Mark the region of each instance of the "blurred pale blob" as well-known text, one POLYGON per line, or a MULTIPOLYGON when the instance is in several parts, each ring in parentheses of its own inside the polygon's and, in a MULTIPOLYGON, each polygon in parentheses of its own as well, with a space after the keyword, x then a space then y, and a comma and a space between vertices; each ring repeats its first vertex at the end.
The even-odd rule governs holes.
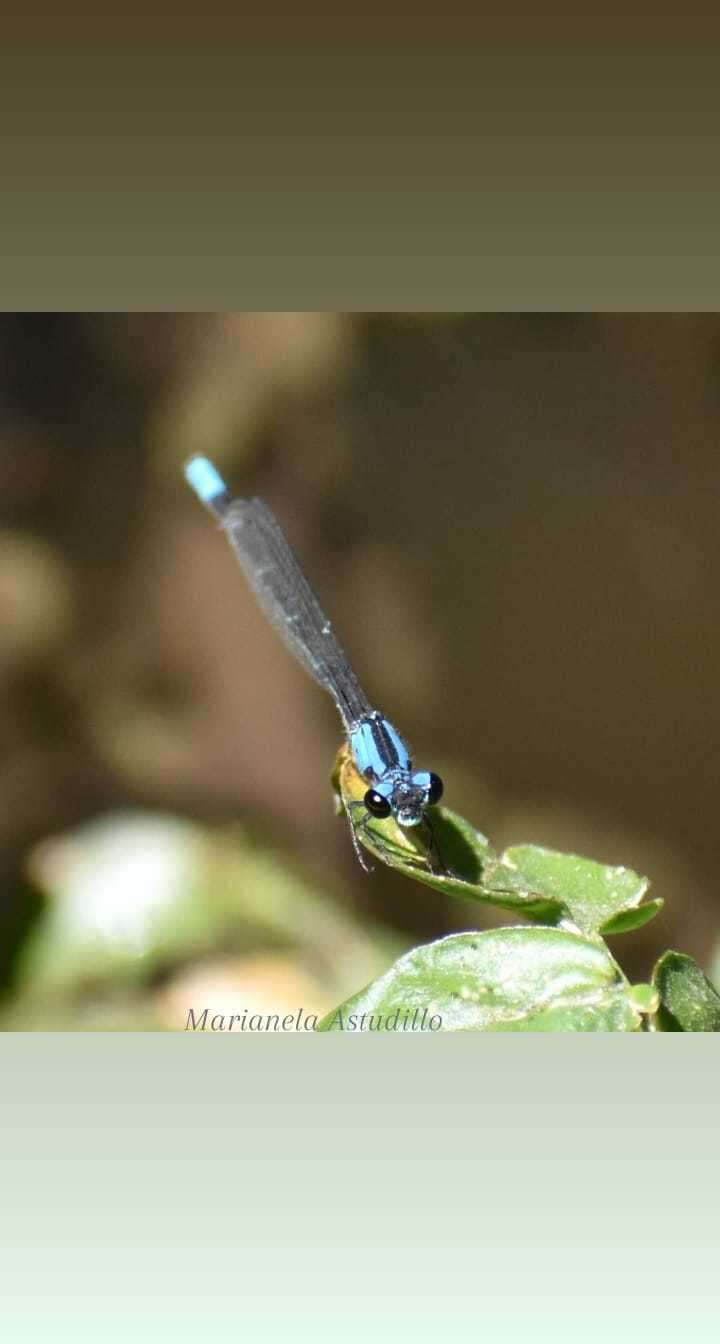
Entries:
POLYGON ((3 631, 0 646, 0 673, 24 660, 44 653, 58 644, 66 634, 72 621, 73 607, 70 577, 57 552, 50 546, 32 537, 13 531, 0 531, 0 627, 3 631))
POLYGON ((334 999, 326 985, 299 967, 295 958, 282 954, 258 953, 243 958, 213 960, 183 970, 158 993, 154 1001, 156 1015, 161 1025, 170 1030, 186 1030, 188 1014, 192 1008, 195 1020, 207 1009, 207 1022, 217 1015, 227 1018, 233 1015, 278 1015, 280 1019, 293 1014, 300 1027, 307 1015, 322 1016, 333 1007, 334 999))
POLYGON ((51 898, 47 917, 27 951, 27 971, 32 980, 61 981, 99 973, 113 965, 119 967, 159 952, 168 941, 182 943, 181 930, 193 923, 192 887, 201 857, 201 837, 194 826, 171 817, 129 813, 114 815, 91 823, 67 835, 46 839, 31 852, 28 865, 31 878, 51 898))
POLYGON ((378 973, 398 950, 396 942, 372 928, 364 929, 337 905, 337 896, 314 888, 302 874, 285 867, 279 857, 235 830, 211 832, 175 816, 126 811, 106 816, 65 835, 48 839, 36 847, 29 859, 30 876, 47 897, 47 909, 28 940, 20 967, 19 996, 14 1014, 52 1030, 59 1010, 68 1018, 68 999, 75 996, 79 1021, 88 1016, 82 996, 94 996, 93 1020, 104 1009, 104 1018, 112 1027, 112 996, 136 995, 132 1009, 126 1001, 118 1010, 123 1022, 131 1011, 154 1022, 157 1008, 137 997, 158 975, 179 977, 180 988, 158 997, 163 1025, 170 1022, 187 977, 205 984, 207 958, 222 958, 221 984, 227 983, 227 966, 232 966, 233 993, 248 994, 270 1012, 280 1012, 288 1004, 314 1011, 310 1004, 329 1004, 378 973), (46 1017, 37 1007, 45 995, 46 1017))
POLYGON ((249 312, 214 315, 201 330, 192 358, 182 362, 178 378, 158 408, 149 433, 161 472, 177 472, 177 463, 194 453, 204 453, 222 463, 229 453, 248 443, 277 397, 333 384, 349 355, 352 326, 348 316, 324 312, 249 312))
POLYGON ((195 828, 169 817, 139 816, 96 822, 70 838, 50 840, 38 846, 31 858, 30 869, 40 886, 54 895, 56 925, 59 936, 68 942, 95 939, 110 946, 125 948, 130 956, 143 956, 149 949, 164 912, 171 910, 186 887, 197 860, 198 840, 195 828))

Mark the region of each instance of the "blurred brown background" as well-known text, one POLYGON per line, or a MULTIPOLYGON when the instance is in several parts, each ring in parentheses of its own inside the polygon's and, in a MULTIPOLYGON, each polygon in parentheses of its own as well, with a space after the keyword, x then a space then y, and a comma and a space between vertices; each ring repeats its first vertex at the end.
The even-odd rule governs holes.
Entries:
MULTIPOLYGON (((295 664, 256 609, 232 554, 182 480, 182 463, 196 450, 214 457, 237 493, 262 493, 285 525, 370 694, 413 744, 419 762, 444 775, 447 805, 470 818, 496 845, 532 841, 635 867, 648 874, 667 908, 651 925, 613 945, 626 970, 646 979, 655 954, 674 945, 711 968, 720 931, 716 874, 720 658, 716 629, 720 569, 717 446, 720 436, 720 318, 701 315, 375 315, 250 313, 223 315, 29 315, 0 317, 0 735, 0 980, 12 1005, 24 951, 51 894, 37 878, 37 848, 91 820, 132 809, 193 819, 210 828, 237 823, 358 928, 387 930, 390 948, 498 920, 378 869, 368 878, 357 866, 346 827, 334 817, 328 776, 341 733, 332 704, 295 664)), ((152 969, 153 994, 196 965, 191 945, 152 969)), ((230 939, 237 965, 248 950, 239 935, 230 939)), ((151 1014, 142 1025, 174 1025, 151 1014)), ((130 1021, 109 1011, 106 1026, 130 1021)), ((201 960, 224 953, 218 940, 201 960)))

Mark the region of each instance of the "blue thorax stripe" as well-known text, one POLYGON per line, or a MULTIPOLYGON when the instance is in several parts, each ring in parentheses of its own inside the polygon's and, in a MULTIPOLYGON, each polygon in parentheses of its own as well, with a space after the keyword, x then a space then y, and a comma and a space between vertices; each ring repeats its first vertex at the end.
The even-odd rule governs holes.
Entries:
POLYGON ((350 736, 350 743, 354 758, 360 772, 370 780, 379 780, 389 773, 399 769, 405 771, 411 769, 409 750, 403 740, 390 723, 379 715, 375 715, 362 721, 350 736))

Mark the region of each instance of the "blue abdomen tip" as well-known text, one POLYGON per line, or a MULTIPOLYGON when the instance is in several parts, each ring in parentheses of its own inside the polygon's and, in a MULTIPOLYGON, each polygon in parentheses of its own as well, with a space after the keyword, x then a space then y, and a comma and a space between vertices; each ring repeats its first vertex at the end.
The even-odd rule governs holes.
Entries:
POLYGON ((214 465, 206 457, 198 456, 191 459, 185 466, 185 476, 190 486, 204 503, 209 503, 219 495, 226 492, 225 483, 214 465))

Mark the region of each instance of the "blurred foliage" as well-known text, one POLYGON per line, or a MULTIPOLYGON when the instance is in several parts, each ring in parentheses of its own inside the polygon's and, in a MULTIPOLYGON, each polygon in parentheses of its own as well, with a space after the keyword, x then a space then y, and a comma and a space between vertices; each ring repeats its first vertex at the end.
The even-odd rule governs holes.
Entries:
POLYGON ((24 945, 16 973, 15 997, 1 1020, 5 1029, 23 1029, 29 1024, 46 1029, 127 1027, 186 1029, 190 1008, 197 1018, 207 1007, 211 1015, 247 1012, 323 1014, 333 1000, 369 974, 378 972, 399 943, 379 929, 364 928, 316 884, 236 828, 213 833, 176 817, 141 812, 107 815, 65 835, 42 842, 29 856, 30 874, 45 898, 43 909, 24 945))
MULTIPOLYGON (((265 495, 289 531, 371 695, 415 744, 419 762, 443 774, 448 802, 479 822, 503 854, 524 842, 650 873, 662 912, 628 940, 628 973, 635 976, 675 944, 709 971, 717 951, 715 743, 720 735, 720 646, 713 636, 720 571, 715 448, 720 430, 720 320, 716 316, 247 314, 9 314, 0 318, 0 975, 4 1026, 176 1026, 182 994, 212 967, 220 1001, 230 984, 273 983, 300 976, 308 1002, 331 1007, 419 942, 500 922, 501 910, 412 884, 384 863, 369 878, 359 870, 345 829, 333 818, 327 772, 339 738, 334 711, 267 630, 227 551, 181 481, 181 463, 190 450, 215 456, 240 492, 265 495), (60 914, 80 851, 109 879, 110 829, 126 836, 130 817, 135 842, 163 855, 232 849, 244 875, 193 904, 189 892, 167 911, 144 867, 154 951, 112 950, 60 914), (296 884, 334 917, 348 921, 373 964, 359 974, 311 958, 286 901, 273 931, 248 914, 272 891, 296 884)), ((631 899, 616 930, 660 907, 631 899)))

